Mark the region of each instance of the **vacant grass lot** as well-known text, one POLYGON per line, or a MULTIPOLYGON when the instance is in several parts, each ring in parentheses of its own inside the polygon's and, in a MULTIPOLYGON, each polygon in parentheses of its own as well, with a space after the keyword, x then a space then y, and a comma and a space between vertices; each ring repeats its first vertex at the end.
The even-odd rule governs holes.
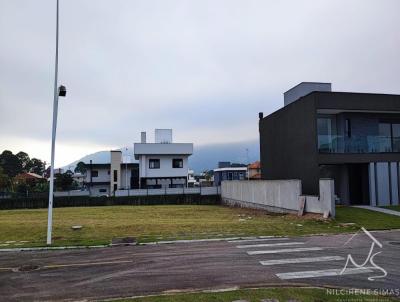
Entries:
POLYGON ((120 302, 194 302, 192 301, 201 302, 228 302, 245 300, 251 302, 259 302, 265 299, 275 299, 278 301, 295 301, 308 302, 325 301, 330 302, 346 301, 369 302, 373 302, 377 301, 382 302, 399 301, 393 298, 379 296, 365 295, 339 295, 327 294, 327 290, 323 289, 307 288, 269 288, 267 289, 248 289, 233 291, 214 293, 199 293, 181 294, 162 296, 158 296, 139 298, 117 300, 120 302))
MULTIPOLYGON (((309 217, 299 217, 292 215, 271 214, 263 211, 217 206, 168 205, 164 206, 120 206, 96 207, 54 208, 53 233, 54 245, 86 245, 109 244, 112 238, 117 237, 134 236, 141 242, 176 239, 191 239, 240 236, 267 235, 287 235, 291 236, 322 233, 336 233, 356 231, 361 225, 370 230, 400 228, 400 217, 393 216, 361 209, 344 207, 337 207, 337 219, 333 221, 324 221, 309 217), (74 231, 70 228, 74 225, 83 225, 82 230, 74 231), (356 225, 342 225, 350 222, 356 223, 356 225)), ((36 210, 10 210, 0 211, 0 248, 31 246, 45 246, 45 240, 47 220, 47 209, 38 209, 36 210)))

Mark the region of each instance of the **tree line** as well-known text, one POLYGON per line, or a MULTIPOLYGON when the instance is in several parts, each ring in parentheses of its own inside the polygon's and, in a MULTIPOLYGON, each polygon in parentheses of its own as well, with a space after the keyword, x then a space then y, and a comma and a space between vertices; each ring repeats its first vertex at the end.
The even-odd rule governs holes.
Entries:
MULTIPOLYGON (((26 152, 21 151, 15 154, 8 150, 4 150, 0 155, 0 192, 11 192, 27 194, 31 192, 48 192, 48 182, 46 178, 48 178, 50 174, 50 167, 46 168, 45 162, 36 158, 30 158, 26 152), (30 172, 45 177, 36 181, 27 181, 23 178, 19 176, 23 173, 27 173, 30 172)), ((72 179, 73 171, 67 171, 66 173, 60 174, 56 174, 55 183, 56 190, 69 190, 78 188, 78 184, 72 179)), ((83 163, 80 162, 76 170, 80 170, 82 173, 85 168, 83 163)))

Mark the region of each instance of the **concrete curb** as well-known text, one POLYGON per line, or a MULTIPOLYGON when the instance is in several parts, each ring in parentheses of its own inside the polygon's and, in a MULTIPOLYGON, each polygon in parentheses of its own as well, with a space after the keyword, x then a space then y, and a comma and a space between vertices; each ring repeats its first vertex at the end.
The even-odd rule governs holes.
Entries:
MULTIPOLYGON (((168 244, 191 243, 215 242, 240 240, 278 238, 288 238, 289 236, 247 236, 243 237, 236 237, 214 238, 204 239, 182 240, 157 241, 153 242, 149 242, 133 244, 127 244, 115 245, 111 244, 105 245, 81 246, 71 246, 49 247, 39 247, 17 248, 0 248, 0 252, 12 252, 35 251, 60 250, 75 249, 85 249, 106 248, 122 246, 136 246, 159 245, 168 244)), ((342 233, 327 233, 307 234, 296 236, 290 236, 291 237, 313 237, 317 236, 340 235, 353 234, 356 232, 344 232, 342 233)), ((385 230, 375 230, 369 231, 372 233, 386 232, 395 231, 399 231, 400 229, 389 229, 385 230)))
POLYGON ((101 248, 110 247, 110 245, 98 245, 96 246, 71 246, 51 247, 37 247, 17 248, 12 248, 0 249, 0 252, 14 252, 33 251, 39 251, 54 250, 58 250, 77 249, 82 249, 97 248, 101 248))
POLYGON ((3 252, 11 252, 32 251, 37 251, 56 250, 79 249, 102 248, 114 247, 121 246, 137 246, 144 245, 142 246, 151 245, 167 244, 184 243, 209 242, 228 241, 232 240, 255 239, 280 238, 284 238, 287 236, 252 236, 248 237, 238 237, 216 238, 204 239, 182 240, 159 241, 142 243, 132 244, 112 244, 104 245, 82 246, 71 246, 49 247, 38 247, 16 248, 8 248, 0 249, 0 253, 3 252))
POLYGON ((226 241, 237 240, 261 239, 276 238, 284 238, 288 236, 247 236, 245 237, 232 237, 216 238, 202 239, 182 240, 159 241, 153 242, 141 243, 138 245, 151 245, 166 244, 183 243, 212 242, 226 241))

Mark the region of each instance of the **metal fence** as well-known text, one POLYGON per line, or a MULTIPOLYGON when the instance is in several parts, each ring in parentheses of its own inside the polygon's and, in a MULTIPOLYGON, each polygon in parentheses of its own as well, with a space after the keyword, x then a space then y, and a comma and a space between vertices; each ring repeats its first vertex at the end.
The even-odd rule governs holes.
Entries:
MULTIPOLYGON (((147 196, 170 195, 188 195, 192 194, 209 195, 220 195, 221 192, 220 187, 197 187, 187 188, 172 188, 150 189, 143 189, 121 190, 117 190, 115 193, 115 197, 136 196, 147 196)), ((49 193, 38 193, 32 192, 22 193, 18 193, 0 192, 0 199, 19 198, 47 198, 49 193)), ((63 197, 86 196, 91 196, 90 191, 86 190, 72 190, 70 191, 55 191, 54 194, 55 197, 63 197)), ((96 197, 98 195, 92 195, 92 197, 96 197)))
POLYGON ((0 199, 20 198, 47 198, 48 196, 48 192, 23 192, 25 193, 17 192, 0 192, 0 199))
POLYGON ((220 195, 220 187, 198 187, 188 188, 182 187, 184 188, 172 188, 150 189, 145 189, 123 190, 118 190, 114 193, 116 197, 129 196, 144 196, 165 195, 186 195, 190 194, 211 195, 220 195))

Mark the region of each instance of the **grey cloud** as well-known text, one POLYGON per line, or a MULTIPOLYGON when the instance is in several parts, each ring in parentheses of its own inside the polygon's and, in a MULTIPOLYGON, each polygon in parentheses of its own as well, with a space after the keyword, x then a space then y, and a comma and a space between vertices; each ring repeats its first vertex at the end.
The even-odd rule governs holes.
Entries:
MULTIPOLYGON (((152 129, 158 126, 173 127, 178 138, 204 145, 212 132, 222 142, 247 140, 257 138, 257 111, 263 111, 267 114, 282 106, 282 93, 301 81, 331 81, 335 90, 399 93, 398 81, 400 37, 398 33, 400 4, 398 0, 262 1, 183 1, 61 0, 60 47, 60 82, 67 84, 68 96, 60 105, 58 139, 65 142, 84 141, 100 144, 116 145, 129 144, 141 129, 152 129)), ((54 0, 0 0, 0 135, 46 139, 50 136, 54 55, 54 0)))

